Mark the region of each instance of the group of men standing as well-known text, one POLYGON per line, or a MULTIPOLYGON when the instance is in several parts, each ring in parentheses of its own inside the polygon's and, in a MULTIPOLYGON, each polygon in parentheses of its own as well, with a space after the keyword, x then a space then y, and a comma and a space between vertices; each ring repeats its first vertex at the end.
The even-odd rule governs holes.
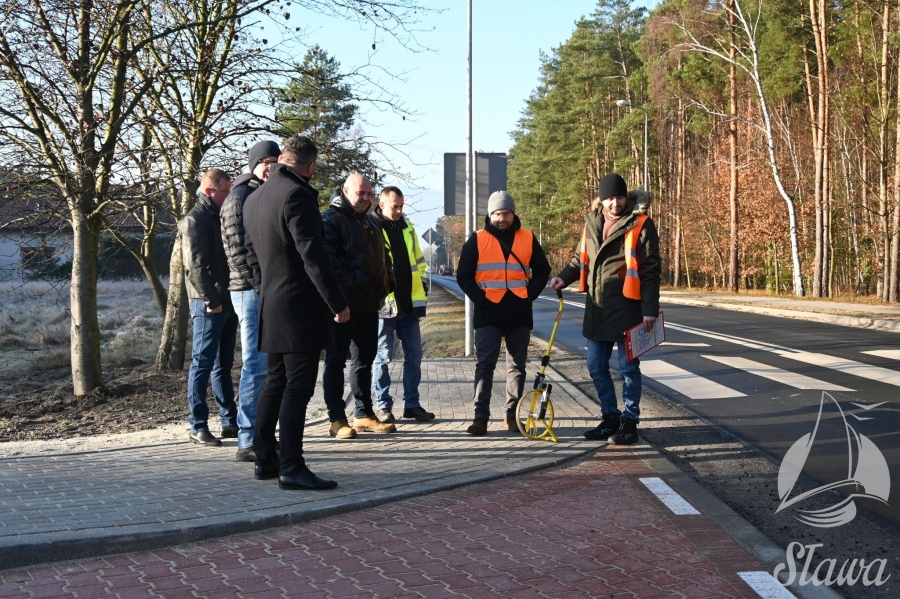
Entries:
POLYGON ((303 456, 303 435, 307 406, 314 392, 321 352, 325 350, 323 386, 333 438, 354 439, 358 432, 395 433, 388 367, 396 335, 404 346, 404 417, 426 422, 435 416, 420 406, 418 389, 422 345, 418 319, 425 315, 424 261, 414 229, 402 216, 403 194, 396 186, 382 190, 378 207, 371 213, 372 183, 362 174, 352 174, 334 195, 324 215, 319 213, 318 192, 310 185, 319 152, 311 139, 297 135, 286 140, 282 150, 272 141, 259 142, 249 152, 248 171, 233 183, 222 170, 210 169, 202 178, 197 202, 179 226, 194 335, 188 391, 192 443, 219 447, 222 441, 209 431, 206 389, 209 382, 220 413, 221 437, 238 437, 237 460, 255 462, 255 477, 262 480, 278 477, 282 489, 329 489, 337 483, 319 478, 307 469, 303 456), (348 423, 344 398, 344 373, 348 352, 352 354, 350 382, 356 405, 353 426, 348 423), (238 325, 240 326, 243 364, 237 403, 231 376, 238 325), (372 363, 378 371, 376 389, 380 419, 376 415, 372 397, 372 363))
MULTIPOLYGON (((397 338, 405 355, 403 374, 403 417, 427 422, 436 416, 420 404, 422 344, 419 321, 426 314, 425 263, 414 228, 403 216, 404 194, 395 186, 383 188, 374 211, 372 182, 356 172, 331 196, 328 208, 320 214, 317 190, 310 185, 319 152, 311 139, 294 134, 280 149, 274 141, 259 142, 249 150, 248 171, 232 182, 225 172, 211 168, 202 178, 196 204, 179 225, 193 333, 192 361, 187 382, 192 443, 219 447, 222 441, 209 431, 206 389, 209 382, 220 413, 221 437, 238 438, 237 460, 254 462, 257 480, 276 478, 284 489, 331 489, 338 483, 313 475, 303 459, 303 437, 307 406, 314 393, 321 351, 326 352, 322 384, 332 438, 355 439, 360 432, 387 434, 396 432, 389 368, 397 338), (242 367, 237 402, 231 376, 238 327, 241 331, 242 367), (352 427, 347 417, 343 373, 350 353, 350 388, 355 403, 352 427)), ((585 433, 585 438, 623 444, 636 443, 641 387, 639 361, 625 358, 624 331, 642 322, 648 330, 655 324, 659 303, 659 239, 652 221, 644 213, 649 196, 628 192, 623 178, 614 173, 601 179, 599 205, 587 215, 580 251, 549 285, 558 290, 577 280, 587 296, 583 333, 588 340, 588 366, 601 406, 601 422, 585 433), (619 411, 609 368, 611 352, 617 342, 625 411, 619 411)), ((527 352, 533 323, 532 305, 550 280, 550 266, 537 238, 519 222, 513 197, 504 190, 491 195, 483 229, 471 235, 462 248, 456 273, 459 286, 474 303, 476 365, 471 436, 487 435, 493 377, 503 339, 507 350, 507 378, 503 428, 518 431, 515 407, 524 390, 527 352)))

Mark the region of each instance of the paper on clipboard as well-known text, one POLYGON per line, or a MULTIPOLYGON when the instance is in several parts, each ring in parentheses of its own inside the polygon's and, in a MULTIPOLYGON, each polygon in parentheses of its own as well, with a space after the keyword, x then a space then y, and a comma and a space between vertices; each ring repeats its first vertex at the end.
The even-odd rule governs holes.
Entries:
POLYGON ((629 361, 646 353, 666 340, 664 324, 664 315, 662 311, 658 314, 657 321, 653 327, 649 332, 645 330, 643 322, 627 330, 625 334, 625 340, 627 356, 629 361))

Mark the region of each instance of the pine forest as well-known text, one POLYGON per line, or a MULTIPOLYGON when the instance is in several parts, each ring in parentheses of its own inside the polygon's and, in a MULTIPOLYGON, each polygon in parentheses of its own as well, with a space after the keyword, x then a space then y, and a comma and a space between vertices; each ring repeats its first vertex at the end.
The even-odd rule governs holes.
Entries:
MULTIPOLYGON (((891 302, 900 301, 900 110, 900 1, 763 0, 665 0, 650 13, 632 7, 627 0, 600 0, 593 14, 580 19, 567 42, 543 56, 538 82, 521 117, 509 155, 508 183, 524 225, 537 233, 555 268, 570 258, 581 233, 583 215, 593 207, 602 175, 618 171, 632 187, 648 187, 653 199, 652 215, 660 230, 665 284, 677 287, 742 290, 821 297, 860 295, 891 302), (644 123, 647 127, 647 182, 644 178, 644 123)), ((450 240, 459 225, 447 217, 439 223, 450 240)))

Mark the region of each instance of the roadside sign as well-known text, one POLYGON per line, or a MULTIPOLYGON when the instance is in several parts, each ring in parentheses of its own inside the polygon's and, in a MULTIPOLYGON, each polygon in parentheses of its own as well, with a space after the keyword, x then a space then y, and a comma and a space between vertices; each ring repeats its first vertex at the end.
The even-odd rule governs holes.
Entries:
MULTIPOLYGON (((476 188, 477 208, 477 214, 486 214, 488 200, 491 193, 507 189, 507 155, 503 153, 477 153, 475 178, 477 182, 476 188)), ((466 164, 465 153, 444 153, 444 215, 465 215, 466 183, 466 164)))
POLYGON ((442 239, 440 235, 432 228, 429 228, 423 235, 422 233, 422 238, 430 245, 437 245, 441 243, 442 239))

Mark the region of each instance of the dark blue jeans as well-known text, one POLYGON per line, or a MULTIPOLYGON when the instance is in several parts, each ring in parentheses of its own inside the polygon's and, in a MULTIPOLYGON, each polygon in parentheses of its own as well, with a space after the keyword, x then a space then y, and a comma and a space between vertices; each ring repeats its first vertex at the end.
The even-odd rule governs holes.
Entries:
POLYGON ((351 311, 350 320, 345 323, 333 323, 333 345, 326 350, 323 377, 323 389, 325 401, 331 422, 346 419, 346 403, 344 399, 344 370, 349 351, 353 342, 352 361, 350 372, 350 386, 356 405, 355 414, 356 418, 374 417, 372 402, 372 365, 376 354, 378 339, 378 324, 379 318, 377 312, 369 313, 355 313, 351 311))
POLYGON ((601 405, 601 413, 605 415, 620 416, 625 419, 638 422, 640 414, 640 402, 642 390, 642 381, 638 358, 628 361, 624 342, 618 342, 618 352, 619 371, 623 379, 623 395, 624 413, 618 409, 615 389, 609 369, 609 363, 615 342, 599 342, 588 339, 588 346, 587 365, 601 405))
POLYGON ((236 426, 237 410, 231 373, 234 357, 238 319, 230 303, 224 305, 221 313, 211 313, 206 310, 206 305, 203 300, 195 299, 190 301, 190 312, 193 324, 192 359, 188 377, 188 390, 189 420, 192 431, 208 430, 208 421, 209 411, 206 395, 207 387, 211 379, 213 394, 220 411, 220 421, 222 426, 236 426))
POLYGON ((389 372, 389 365, 392 361, 395 342, 395 337, 400 340, 404 355, 403 373, 402 377, 404 409, 420 407, 419 385, 421 380, 421 365, 423 350, 419 320, 411 311, 392 318, 379 318, 379 325, 377 354, 373 364, 374 388, 377 407, 383 410, 391 410, 393 406, 393 398, 390 392, 391 380, 389 372))

